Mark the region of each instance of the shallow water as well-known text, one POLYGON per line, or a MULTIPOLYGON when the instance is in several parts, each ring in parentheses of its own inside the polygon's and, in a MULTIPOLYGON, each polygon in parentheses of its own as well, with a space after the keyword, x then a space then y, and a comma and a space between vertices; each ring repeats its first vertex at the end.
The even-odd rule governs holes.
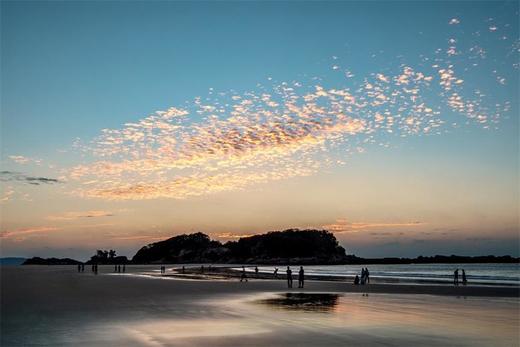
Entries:
MULTIPOLYGON (((0 345, 5 346, 98 346, 383 346, 519 346, 520 302, 518 298, 472 298, 424 295, 373 294, 301 291, 297 289, 289 293, 265 291, 274 282, 260 281, 243 284, 237 281, 225 282, 169 280, 138 276, 112 276, 110 267, 102 267, 98 276, 88 272, 79 275, 70 267, 20 267, 16 268, 0 268, 1 282, 0 345)), ((129 273, 140 273, 144 268, 128 268, 129 273)))

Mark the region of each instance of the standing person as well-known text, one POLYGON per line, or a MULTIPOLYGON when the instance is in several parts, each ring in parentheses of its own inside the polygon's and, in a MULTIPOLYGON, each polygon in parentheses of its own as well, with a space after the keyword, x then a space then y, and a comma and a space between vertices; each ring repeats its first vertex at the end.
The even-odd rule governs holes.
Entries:
POLYGON ((78 272, 81 272, 81 264, 78 264, 77 266, 78 272))
POLYGON ((81 266, 81 272, 84 272, 85 266, 83 263, 81 266))
POLYGON ((248 281, 246 273, 245 268, 246 267, 242 266, 242 271, 241 275, 240 282, 244 282, 242 281, 248 282, 248 281))
POLYGON ((293 283, 292 275, 292 271, 288 265, 287 267, 287 271, 286 269, 287 276, 287 280, 288 288, 292 288, 292 281, 293 283))
POLYGON ((182 274, 186 273, 185 272, 185 267, 183 264, 182 269, 182 274))
POLYGON ((370 274, 368 268, 365 268, 365 272, 366 282, 367 284, 370 283, 370 276, 369 278, 370 274))
POLYGON ((360 284, 363 285, 365 284, 366 275, 365 273, 365 269, 363 268, 362 267, 360 279, 360 284))
POLYGON ((466 270, 462 269, 462 284, 465 285, 467 284, 467 280, 465 271, 466 270))
POLYGON ((459 270, 457 268, 454 272, 454 285, 458 285, 458 281, 459 283, 458 279, 459 275, 458 277, 459 270))
POLYGON ((123 272, 124 274, 126 270, 126 266, 124 263, 123 265, 123 272))
POLYGON ((257 266, 255 266, 255 277, 258 277, 258 273, 259 271, 257 266))
POLYGON ((114 272, 117 272, 117 265, 114 265, 114 272))
POLYGON ((274 274, 274 276, 277 280, 278 276, 278 268, 275 267, 274 274))
POLYGON ((298 278, 298 288, 304 288, 304 271, 303 266, 300 266, 300 268, 298 278))
POLYGON ((118 265, 118 273, 121 273, 121 265, 118 265))

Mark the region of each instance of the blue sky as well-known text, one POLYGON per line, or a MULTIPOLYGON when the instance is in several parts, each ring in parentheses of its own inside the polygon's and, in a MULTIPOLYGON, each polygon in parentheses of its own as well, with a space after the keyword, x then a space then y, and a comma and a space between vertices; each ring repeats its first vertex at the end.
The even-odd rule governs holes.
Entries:
MULTIPOLYGON (((331 166, 320 151, 303 156, 285 157, 281 163, 294 165, 303 158, 324 164, 313 174, 297 172, 311 180, 287 177, 304 191, 310 183, 328 189, 327 182, 336 179, 361 180, 370 169, 389 170, 397 177, 419 177, 423 186, 443 185, 456 196, 462 194, 468 197, 458 206, 467 218, 451 223, 475 238, 491 237, 499 229, 501 246, 483 247, 482 253, 517 253, 518 223, 513 207, 502 215, 503 206, 518 205, 518 2, 467 2, 340 2, 2 2, 2 72, 1 139, 2 169, 37 176, 59 177, 64 183, 49 191, 6 183, 3 191, 17 191, 9 196, 31 196, 33 207, 15 199, 3 205, 3 232, 45 227, 59 229, 58 236, 38 234, 38 242, 49 247, 70 247, 80 240, 70 236, 80 233, 74 225, 50 225, 43 203, 47 198, 65 214, 86 210, 132 210, 146 216, 140 230, 130 230, 130 234, 153 237, 142 231, 152 224, 149 209, 186 208, 190 202, 160 195, 159 199, 126 202, 76 198, 66 195, 77 188, 67 174, 78 165, 95 165, 96 159, 89 146, 104 129, 123 129, 125 123, 138 122, 154 112, 174 107, 192 110, 183 124, 207 125, 207 115, 195 112, 194 98, 200 97, 202 104, 215 105, 219 92, 225 92, 220 103, 230 102, 230 95, 272 92, 285 83, 298 82, 307 92, 319 84, 326 90, 355 90, 376 79, 376 74, 398 77, 407 66, 432 77, 437 84, 440 69, 453 63, 457 79, 463 80, 459 95, 469 100, 477 90, 484 95, 479 102, 488 116, 485 123, 476 123, 443 106, 439 110, 442 134, 413 134, 399 130, 378 133, 372 144, 360 145, 365 134, 349 138, 348 144, 330 145, 335 139, 326 138, 326 156, 345 163, 331 166), (486 232, 469 221, 476 215, 486 215, 486 232), (21 224, 19 215, 31 207, 37 212, 21 224), (10 156, 38 159, 43 163, 14 161, 10 156), (491 123, 494 105, 500 104, 500 118, 491 123), (490 207, 481 204, 490 193, 490 207), (72 145, 80 137, 81 149, 72 145), (454 45, 457 53, 445 53, 454 45)), ((367 186, 363 206, 364 214, 338 197, 327 199, 329 203, 307 220, 280 216, 274 212, 268 223, 254 223, 252 215, 247 223, 231 223, 226 230, 232 233, 260 232, 264 228, 339 225, 334 219, 372 223, 383 218, 387 224, 429 218, 425 225, 440 223, 443 213, 431 217, 426 211, 397 214, 374 209, 382 198, 367 186)), ((269 188, 255 183, 236 192, 212 192, 199 203, 211 211, 215 199, 248 199, 259 194, 268 202, 269 188)), ((176 226, 176 220, 160 215, 160 236, 191 229, 217 233, 224 230, 212 228, 194 217, 176 226)), ((380 241, 338 230, 338 235, 345 243, 354 242, 353 252, 374 256, 380 241)), ((427 104, 438 107, 453 91, 430 88, 420 91, 427 104)), ((444 252, 460 249, 460 237, 440 237, 430 243, 444 252)), ((94 235, 88 247, 96 247, 101 239, 125 229, 125 220, 119 220, 104 234, 94 235)), ((30 238, 8 246, 11 253, 37 248, 30 238)), ((384 242, 398 245, 384 255, 396 255, 408 246, 394 235, 384 242)), ((431 210, 441 210, 449 195, 432 198, 431 210)), ((407 201, 416 194, 411 187, 396 200, 407 201)), ((125 247, 130 250, 148 239, 144 237, 125 247)), ((380 191, 396 189, 397 184, 389 181, 380 191)), ((223 175, 246 174, 237 167, 223 175)), ((113 182, 115 177, 102 176, 95 181, 113 182)), ((290 202, 280 209, 292 215, 290 202)), ((141 172, 145 182, 157 180, 141 172)), ((385 172, 380 172, 372 178, 381 181, 385 172)), ((415 230, 406 242, 419 238, 415 230)), ((192 199, 207 195, 197 191, 192 199)), ((217 169, 205 167, 202 172, 212 172, 217 169)), ((118 176, 120 183, 131 178, 118 176)), ((476 245, 468 243, 467 252, 476 245)), ((199 175, 201 167, 192 171, 199 175)))

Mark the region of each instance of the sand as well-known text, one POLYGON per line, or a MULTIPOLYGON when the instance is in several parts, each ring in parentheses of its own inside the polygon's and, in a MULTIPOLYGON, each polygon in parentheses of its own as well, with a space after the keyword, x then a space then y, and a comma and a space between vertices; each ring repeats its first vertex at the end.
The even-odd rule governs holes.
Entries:
POLYGON ((444 345, 463 346, 518 346, 519 289, 508 287, 438 286, 379 284, 359 286, 339 282, 307 281, 305 289, 287 289, 284 281, 251 279, 245 284, 235 280, 212 279, 190 280, 157 276, 136 276, 132 274, 112 274, 113 267, 101 267, 98 276, 88 272, 78 274, 73 267, 1 267, 1 346, 14 346, 30 344, 52 346, 66 345, 157 346, 237 346, 241 345, 356 346, 378 345, 393 346, 440 346, 444 345))

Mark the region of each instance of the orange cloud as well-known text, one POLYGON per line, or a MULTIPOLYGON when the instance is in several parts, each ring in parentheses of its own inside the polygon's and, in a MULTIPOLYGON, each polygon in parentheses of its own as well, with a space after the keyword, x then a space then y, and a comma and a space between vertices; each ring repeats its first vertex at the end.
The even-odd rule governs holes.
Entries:
POLYGON ((46 219, 54 221, 71 220, 82 218, 108 217, 114 216, 115 215, 111 212, 96 210, 92 210, 94 211, 74 212, 67 212, 61 215, 55 215, 47 216, 46 219))
POLYGON ((42 226, 44 227, 38 227, 19 229, 7 231, 8 230, 0 232, 0 238, 7 238, 24 236, 29 234, 40 233, 45 233, 53 231, 61 230, 60 228, 54 227, 42 226))
POLYGON ((387 228, 408 227, 424 225, 425 223, 417 221, 409 222, 384 223, 376 222, 350 222, 345 219, 338 219, 335 223, 331 224, 323 225, 322 227, 327 230, 337 233, 350 232, 358 232, 359 230, 377 228, 387 228))

